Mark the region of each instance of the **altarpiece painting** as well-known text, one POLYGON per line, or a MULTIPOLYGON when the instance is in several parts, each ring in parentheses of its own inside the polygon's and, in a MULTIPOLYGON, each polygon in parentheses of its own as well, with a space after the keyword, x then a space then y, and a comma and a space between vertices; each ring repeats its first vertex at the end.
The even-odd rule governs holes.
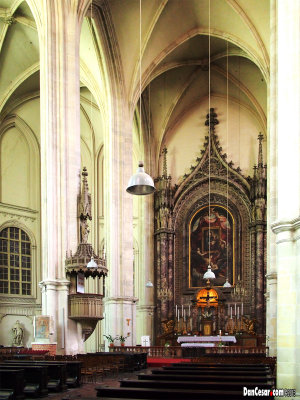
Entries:
POLYGON ((222 286, 225 282, 227 277, 231 283, 234 276, 234 234, 235 230, 234 224, 234 220, 230 212, 226 208, 216 205, 204 206, 192 216, 189 226, 189 287, 194 288, 203 286, 203 276, 206 271, 210 263, 212 270, 215 274, 216 278, 214 282, 215 286, 222 286))

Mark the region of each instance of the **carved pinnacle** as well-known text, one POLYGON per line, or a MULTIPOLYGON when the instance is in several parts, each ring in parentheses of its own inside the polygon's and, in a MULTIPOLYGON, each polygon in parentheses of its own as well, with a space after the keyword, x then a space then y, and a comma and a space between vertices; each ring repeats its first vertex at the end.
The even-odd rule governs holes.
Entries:
POLYGON ((168 152, 166 147, 164 147, 162 151, 163 157, 163 177, 167 178, 168 174, 167 176, 167 152, 168 152))
POLYGON ((209 130, 210 132, 214 132, 215 129, 215 125, 219 124, 219 121, 216 119, 217 115, 214 111, 214 108, 210 108, 210 110, 209 114, 207 114, 206 118, 205 125, 209 127, 209 130))
POLYGON ((260 132, 258 136, 259 144, 258 161, 258 167, 263 167, 263 160, 262 145, 262 141, 264 137, 260 132))

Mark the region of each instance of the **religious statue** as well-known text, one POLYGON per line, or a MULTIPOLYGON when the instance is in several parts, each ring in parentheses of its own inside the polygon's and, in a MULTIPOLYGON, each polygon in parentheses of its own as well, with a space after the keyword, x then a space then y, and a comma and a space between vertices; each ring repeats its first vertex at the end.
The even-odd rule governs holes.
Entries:
POLYGON ((88 241, 88 236, 90 231, 88 225, 87 220, 80 220, 80 242, 83 243, 87 243, 88 241))
POLYGON ((247 333, 251 334, 255 334, 255 326, 254 328, 256 320, 257 319, 252 319, 252 320, 243 316, 243 324, 245 325, 245 329, 247 333))
POLYGON ((12 346, 16 346, 19 347, 23 346, 23 339, 24 331, 20 324, 21 323, 17 320, 15 324, 12 329, 13 335, 13 342, 12 346))
POLYGON ((163 335, 167 335, 171 333, 173 333, 174 329, 174 320, 165 320, 161 323, 162 325, 163 335))

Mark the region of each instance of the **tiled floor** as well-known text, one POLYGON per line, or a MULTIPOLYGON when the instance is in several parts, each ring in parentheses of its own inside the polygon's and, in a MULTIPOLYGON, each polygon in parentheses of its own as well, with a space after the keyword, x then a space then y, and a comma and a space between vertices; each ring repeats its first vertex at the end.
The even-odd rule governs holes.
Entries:
POLYGON ((137 374, 142 372, 144 373, 148 370, 142 370, 132 373, 119 373, 118 377, 112 376, 108 376, 103 379, 103 382, 101 378, 98 383, 83 383, 80 388, 69 389, 66 391, 59 393, 49 393, 48 398, 50 400, 78 400, 82 398, 88 397, 96 399, 96 392, 95 387, 96 387, 102 384, 114 387, 120 387, 119 380, 127 378, 135 379, 137 374))

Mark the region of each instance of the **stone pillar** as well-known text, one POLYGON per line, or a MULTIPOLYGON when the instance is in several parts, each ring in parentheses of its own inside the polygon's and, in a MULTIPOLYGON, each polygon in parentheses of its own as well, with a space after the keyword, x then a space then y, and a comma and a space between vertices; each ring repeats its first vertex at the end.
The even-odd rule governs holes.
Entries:
POLYGON ((120 95, 112 99, 112 109, 109 118, 113 122, 108 125, 108 133, 104 139, 105 185, 105 214, 106 218, 105 233, 107 244, 107 264, 109 272, 106 282, 105 321, 105 334, 115 336, 121 334, 125 336, 130 332, 130 337, 125 341, 129 345, 135 345, 135 331, 136 303, 138 299, 134 297, 133 274, 133 196, 125 191, 130 177, 135 171, 132 164, 132 119, 130 115, 124 98, 120 95))
POLYGON ((264 226, 257 223, 256 228, 256 274, 255 297, 255 303, 256 307, 255 312, 255 317, 257 321, 257 327, 256 331, 261 334, 265 332, 264 307, 265 300, 264 299, 264 254, 264 226))
MULTIPOLYGON (((268 174, 267 221, 272 222, 276 220, 277 216, 277 96, 277 31, 276 0, 271 0, 270 5, 270 28, 271 32, 270 39, 270 80, 268 116, 268 138, 267 142, 268 156, 268 174)), ((277 276, 276 237, 270 227, 270 223, 267 224, 267 263, 266 288, 268 299, 266 306, 266 333, 268 341, 270 356, 277 356, 277 276)))
POLYGON ((77 328, 76 323, 67 320, 67 289, 68 284, 65 278, 65 263, 66 251, 76 250, 77 240, 77 197, 79 189, 80 154, 80 138, 79 53, 80 33, 82 20, 90 0, 76 0, 68 1, 54 0, 50 1, 42 0, 29 0, 28 3, 35 18, 38 30, 40 49, 40 86, 41 140, 40 144, 41 152, 41 213, 43 288, 43 310, 52 317, 58 352, 80 351, 81 338, 77 338, 77 328), (62 309, 66 310, 65 316, 61 317, 58 312, 62 309), (61 333, 63 328, 67 326, 67 333, 65 337, 61 333))
MULTIPOLYGON (((300 336, 299 326, 300 292, 299 263, 300 220, 299 216, 300 204, 300 179, 299 175, 300 167, 300 116, 299 112, 300 106, 300 43, 299 39, 300 25, 300 4, 298 0, 276 1, 277 11, 277 89, 277 138, 276 142, 277 154, 277 220, 272 224, 273 231, 276 235, 277 255, 277 387, 295 388, 297 392, 296 398, 300 398, 300 356, 299 352, 300 336)), ((269 139, 274 140, 271 131, 269 139)))
POLYGON ((267 337, 266 344, 269 348, 269 354, 271 357, 275 357, 277 353, 277 349, 276 347, 277 343, 276 339, 277 325, 277 272, 271 272, 266 275, 267 281, 266 305, 267 311, 267 318, 266 333, 267 337))

